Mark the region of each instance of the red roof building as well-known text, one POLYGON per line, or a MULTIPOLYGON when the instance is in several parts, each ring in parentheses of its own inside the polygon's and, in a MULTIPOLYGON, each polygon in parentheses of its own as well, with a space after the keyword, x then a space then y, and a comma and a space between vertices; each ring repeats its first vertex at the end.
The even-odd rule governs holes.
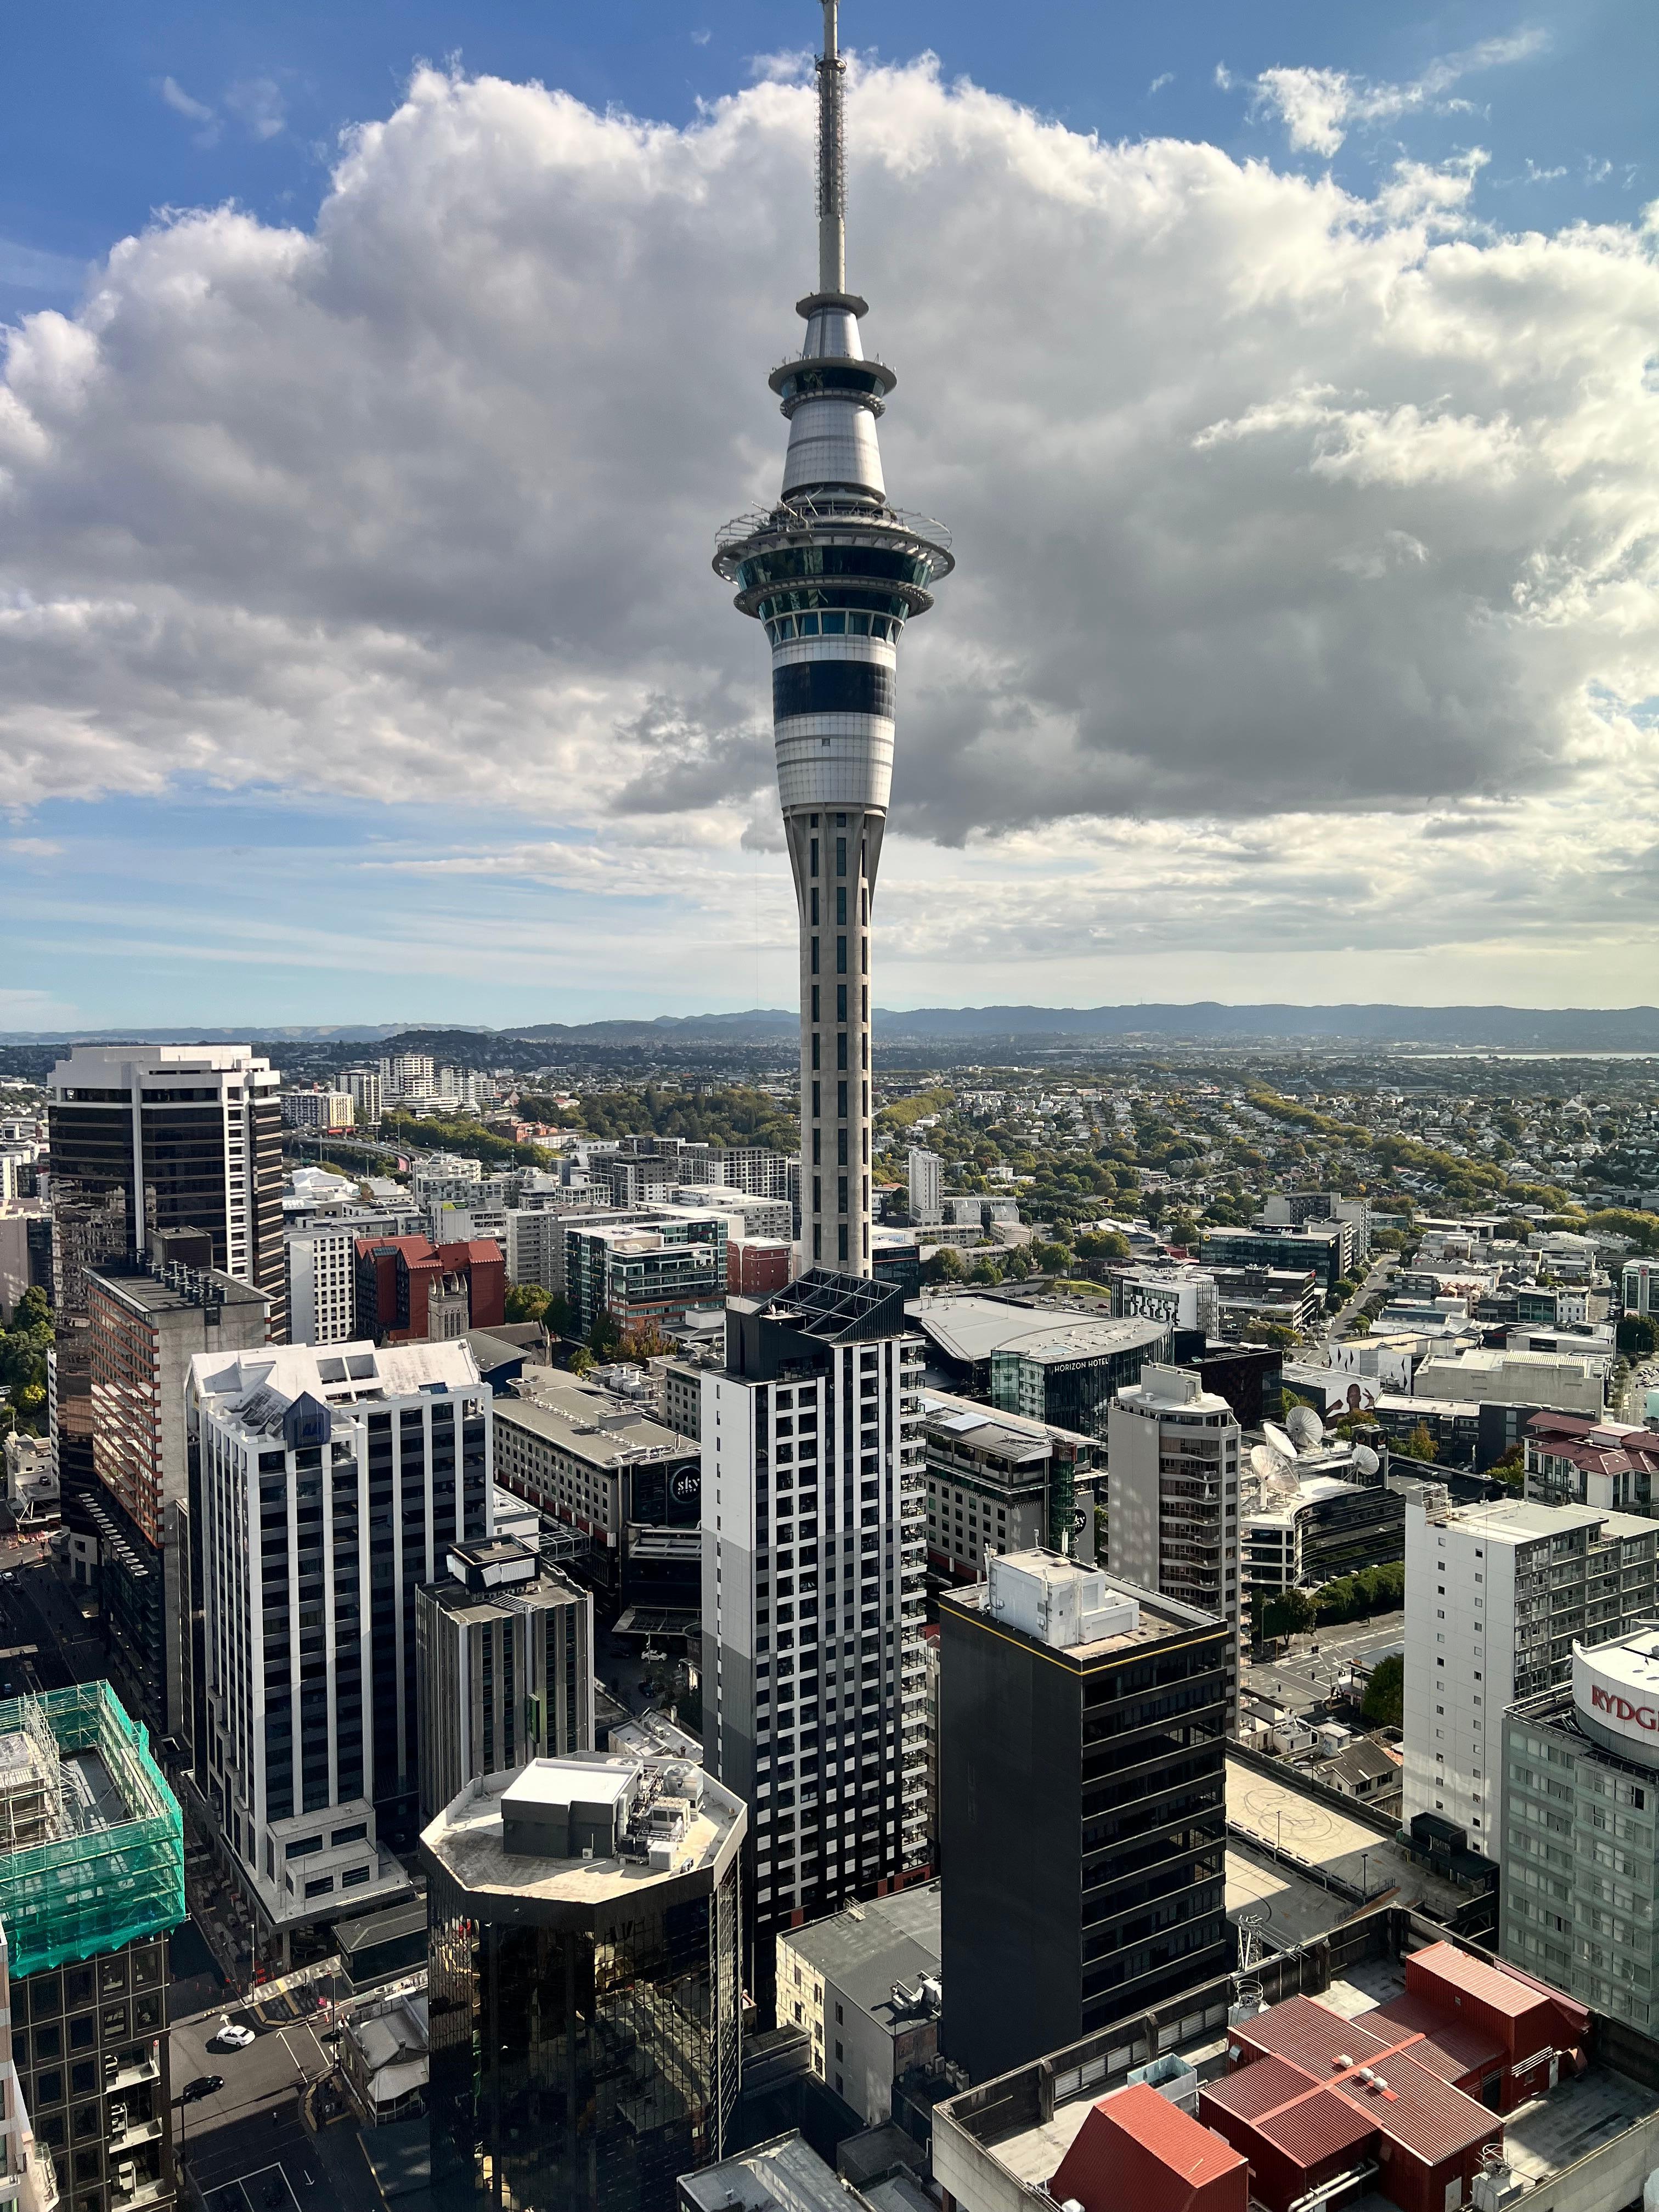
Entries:
POLYGON ((1199 2091, 1199 2117, 1250 2162, 1253 2196, 1272 2212, 1282 2212, 1312 2191, 1348 2180, 1411 2212, 1442 2212, 1448 2203, 1466 2203, 1486 2148, 1502 2148, 1501 2113, 1552 2087, 1563 2061, 1581 2071, 1588 2011, 1549 1987, 1441 1942, 1407 1958, 1405 1995, 1351 2019, 1309 1997, 1293 1998, 1229 2029, 1228 2075, 1199 2091))
POLYGON ((1086 2212, 1248 2212, 1249 2170, 1245 2159, 1212 2130, 1199 2123, 1145 2082, 1118 2090, 1096 2102, 1048 2186, 1048 2194, 1060 2206, 1074 2202, 1086 2212))
POLYGON ((392 1344, 428 1340, 430 1332, 429 1300, 447 1275, 463 1278, 468 1290, 468 1327, 482 1329, 501 1325, 505 1320, 506 1264, 499 1246, 491 1239, 471 1239, 439 1246, 422 1236, 355 1240, 356 1332, 362 1338, 392 1344))

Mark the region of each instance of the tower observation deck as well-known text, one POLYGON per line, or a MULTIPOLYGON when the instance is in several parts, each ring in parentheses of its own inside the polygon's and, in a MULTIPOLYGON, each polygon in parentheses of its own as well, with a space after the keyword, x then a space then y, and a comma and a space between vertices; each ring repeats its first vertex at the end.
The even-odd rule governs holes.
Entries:
POLYGON ((896 377, 861 351, 858 324, 868 305, 845 288, 842 112, 845 67, 837 50, 837 0, 823 0, 824 52, 818 62, 818 288, 796 304, 807 325, 801 351, 769 378, 790 426, 781 499, 769 510, 739 517, 720 532, 714 567, 737 587, 735 606, 765 624, 772 647, 775 744, 781 802, 799 910, 802 1158, 802 1267, 871 1273, 871 957, 872 907, 892 777, 896 651, 905 623, 933 605, 930 586, 954 566, 942 526, 896 508, 888 501, 875 428, 896 377))

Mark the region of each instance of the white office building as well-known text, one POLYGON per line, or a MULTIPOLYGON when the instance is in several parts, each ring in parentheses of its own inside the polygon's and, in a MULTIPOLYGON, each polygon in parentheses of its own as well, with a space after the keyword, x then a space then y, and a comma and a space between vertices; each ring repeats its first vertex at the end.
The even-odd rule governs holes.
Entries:
POLYGON ((343 1071, 337 1079, 335 1088, 346 1093, 353 1101, 356 1124, 372 1131, 377 1127, 383 1112, 383 1079, 377 1069, 354 1068, 343 1071))
POLYGON ((1237 1653, 1240 1626, 1240 1426, 1225 1398, 1205 1390, 1195 1371, 1153 1364, 1144 1368, 1139 1382, 1119 1388, 1108 1416, 1108 1571, 1115 1577, 1227 1620, 1234 1634, 1233 1699, 1237 1692, 1237 1653))
POLYGON ((1648 1316, 1659 1311, 1659 1261, 1632 1258, 1624 1261, 1621 1279, 1621 1301, 1625 1313, 1648 1316))
POLYGON ((355 1333, 354 1240, 365 1232, 362 1222, 356 1218, 336 1221, 315 1221, 284 1229, 290 1339, 295 1345, 330 1345, 346 1342, 355 1333))
POLYGON ((465 1343, 376 1347, 361 1342, 328 1350, 298 1346, 194 1358, 185 1398, 201 1493, 204 1650, 195 1771, 265 1933, 281 1950, 295 1929, 408 1894, 408 1880, 381 1845, 413 1844, 419 1766, 416 1680, 416 1589, 444 1573, 452 1546, 491 1534, 490 1394, 465 1343))
POLYGON ((940 1156, 924 1148, 911 1147, 908 1158, 908 1212, 912 1221, 917 1224, 937 1224, 943 1218, 943 1161, 940 1156))
POLYGON ((1569 1680, 1574 1642, 1593 1645, 1620 1637, 1654 1613, 1658 1529, 1650 1519, 1583 1506, 1552 1506, 1513 1499, 1458 1508, 1448 1504, 1443 1486, 1426 1480, 1406 1490, 1403 1820, 1433 1813, 1464 1829, 1470 1847, 1496 1860, 1502 1852, 1501 1720, 1506 1707, 1569 1680))
POLYGON ((754 1863, 752 1959, 764 1974, 778 1928, 919 1877, 928 1869, 925 1668, 922 1649, 925 1501, 920 1413, 922 1342, 905 1330, 902 1293, 870 1280, 814 1271, 769 1299, 732 1299, 727 1308, 727 1365, 702 1376, 702 1616, 706 1765, 751 1806, 754 1863))

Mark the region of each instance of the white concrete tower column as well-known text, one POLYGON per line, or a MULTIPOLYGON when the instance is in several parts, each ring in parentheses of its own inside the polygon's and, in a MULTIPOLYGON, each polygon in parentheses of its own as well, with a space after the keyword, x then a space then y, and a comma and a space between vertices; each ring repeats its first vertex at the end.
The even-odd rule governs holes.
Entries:
POLYGON ((871 1273, 871 955, 873 899, 892 778, 896 648, 905 622, 933 605, 929 586, 954 565, 940 525, 897 511, 888 501, 875 428, 896 378, 862 352, 858 325, 867 303, 845 289, 842 105, 845 65, 837 51, 837 0, 823 0, 825 52, 817 63, 819 289, 796 304, 807 325, 801 353, 770 377, 790 428, 781 501, 769 511, 741 517, 720 533, 714 568, 739 586, 733 604, 765 623, 772 646, 775 739, 780 795, 798 902, 800 964, 803 1266, 865 1276, 871 1273))

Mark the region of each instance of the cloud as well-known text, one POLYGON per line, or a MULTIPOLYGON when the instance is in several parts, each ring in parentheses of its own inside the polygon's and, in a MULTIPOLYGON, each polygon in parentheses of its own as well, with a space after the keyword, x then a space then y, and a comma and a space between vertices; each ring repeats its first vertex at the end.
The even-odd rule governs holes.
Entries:
MULTIPOLYGON (((1433 61, 1418 79, 1403 84, 1370 82, 1336 70, 1307 67, 1279 67, 1263 71, 1254 82, 1254 104, 1257 110, 1275 112, 1284 123, 1291 149, 1333 157, 1352 127, 1395 121, 1412 112, 1467 110, 1468 101, 1448 96, 1465 76, 1534 58, 1548 48, 1549 34, 1540 29, 1530 29, 1486 40, 1465 51, 1433 61)), ((1218 82, 1228 89, 1233 81, 1218 71, 1218 82)))
POLYGON ((234 82, 225 94, 225 103, 238 118, 252 138, 262 143, 280 135, 286 125, 286 109, 281 89, 274 80, 265 76, 234 82))
POLYGON ((1148 86, 1149 95, 1157 94, 1160 90, 1175 81, 1175 72, 1166 71, 1156 76, 1148 86))
POLYGON ((699 46, 705 46, 709 44, 712 33, 708 27, 700 27, 691 31, 690 36, 691 43, 699 46))
POLYGON ((11 837, 0 842, 0 849, 19 859, 46 859, 60 856, 65 849, 61 843, 52 840, 36 837, 11 837))
MULTIPOLYGON (((902 646, 894 826, 882 897, 921 946, 994 930, 1004 947, 1055 944, 1069 904, 1097 957, 1133 882, 1174 928, 1218 932, 1398 933, 1423 884, 1449 927, 1487 927, 1424 856, 1480 848, 1495 914, 1518 915, 1558 821, 1604 846, 1638 818, 1638 702, 1659 689, 1652 516, 1659 475, 1645 367, 1659 349, 1659 276, 1641 232, 1615 224, 1509 236, 1469 220, 1477 165, 1398 167, 1370 198, 1176 139, 1106 146, 922 64, 856 72, 848 110, 852 277, 875 303, 867 333, 901 374, 880 434, 895 498, 949 520, 960 565, 902 646), (1282 861, 1279 824, 1325 822, 1364 897, 1282 861), (1066 893, 1022 856, 1048 846, 1097 891, 1066 893), (1480 838, 1430 838, 1419 826, 1475 809, 1480 838)), ((0 400, 0 779, 10 800, 253 787, 513 812, 502 848, 597 884, 593 850, 675 896, 693 831, 699 868, 767 843, 775 806, 765 642, 708 569, 718 524, 776 490, 785 434, 763 380, 799 333, 789 305, 811 276, 813 103, 799 81, 764 78, 678 130, 592 111, 558 92, 422 71, 394 114, 352 135, 312 228, 277 228, 232 206, 176 216, 117 246, 76 313, 36 313, 9 334, 0 400)), ((1550 857, 1548 928, 1602 926, 1594 887, 1550 857)))
POLYGON ((191 96, 169 74, 161 79, 159 88, 160 96, 168 106, 181 116, 203 126, 196 135, 194 143, 201 148, 210 148, 217 143, 222 131, 221 120, 213 108, 191 96))

